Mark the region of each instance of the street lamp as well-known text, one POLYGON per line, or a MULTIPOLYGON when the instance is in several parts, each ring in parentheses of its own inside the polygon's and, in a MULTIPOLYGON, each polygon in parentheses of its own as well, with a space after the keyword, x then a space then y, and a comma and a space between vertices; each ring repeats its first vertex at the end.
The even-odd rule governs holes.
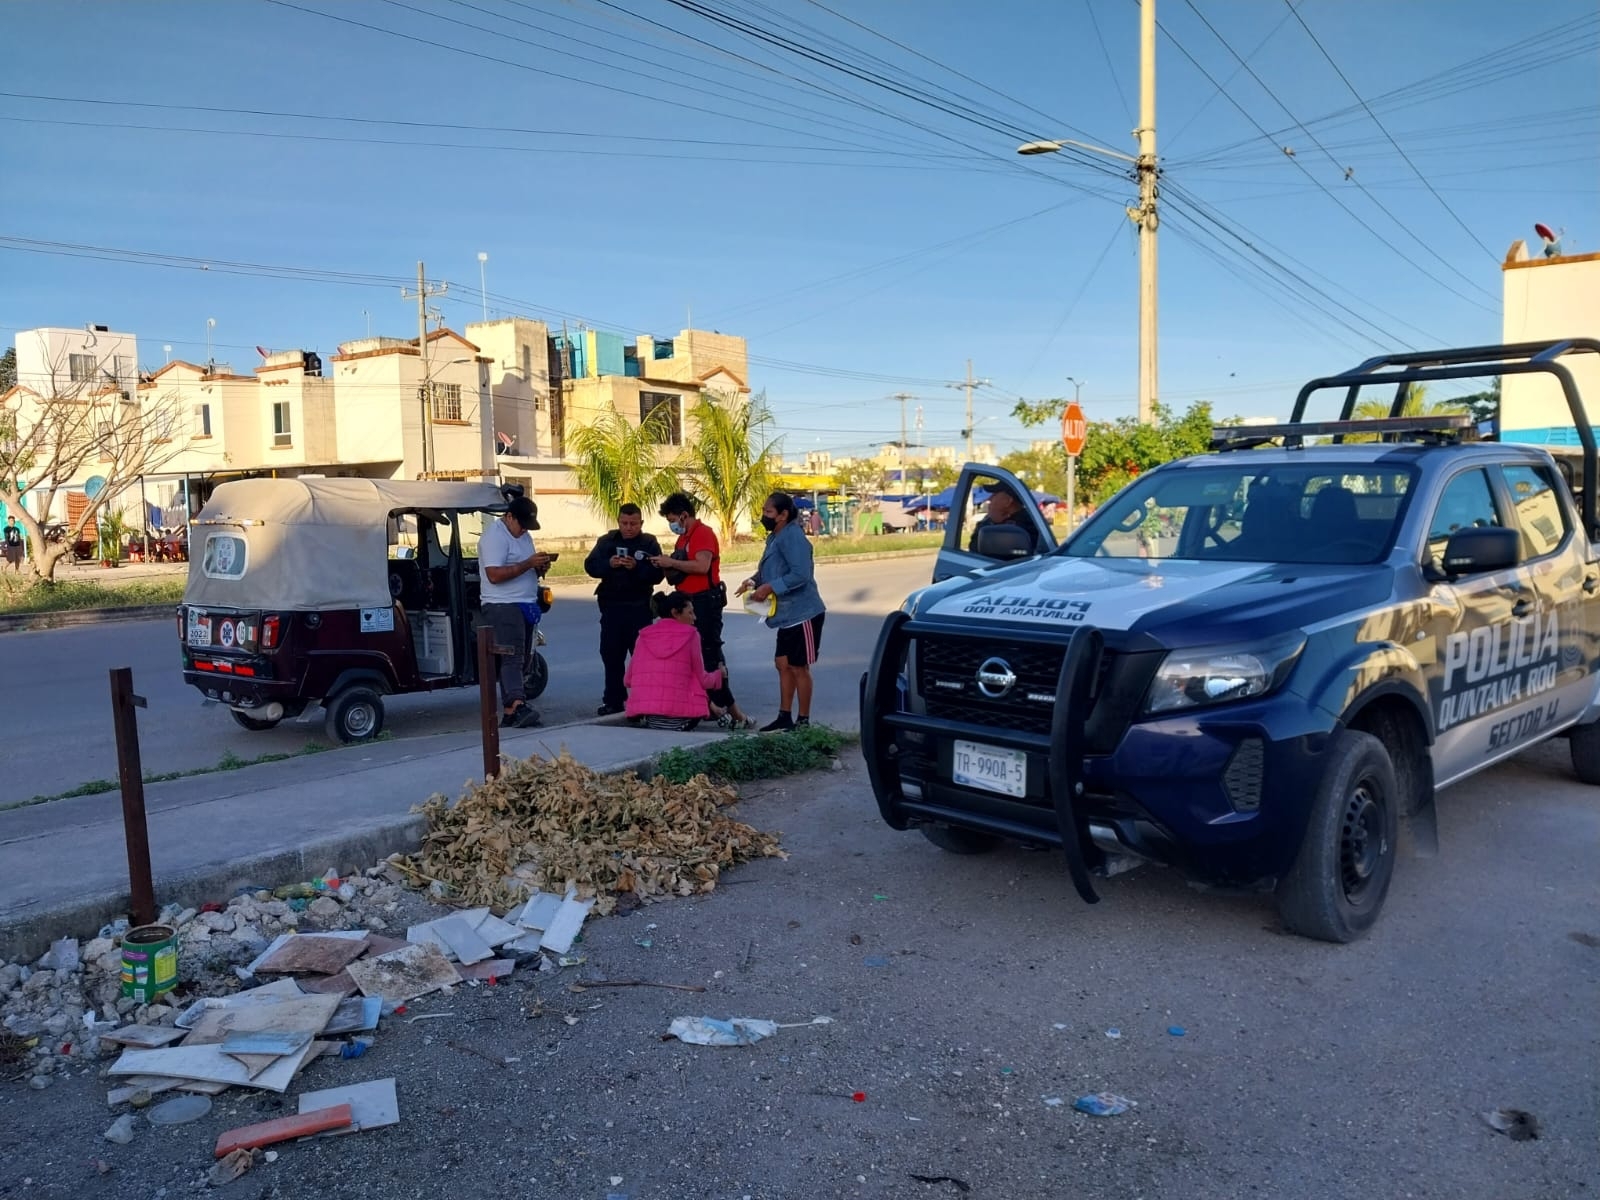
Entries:
POLYGON ((482 302, 483 319, 486 324, 488 320, 488 312, 486 294, 486 265, 489 255, 485 252, 478 252, 477 257, 480 267, 480 295, 482 302))
POLYGON ((1017 152, 1023 156, 1058 152, 1069 147, 1134 164, 1139 189, 1138 204, 1127 208, 1128 217, 1138 225, 1140 258, 1138 420, 1146 424, 1152 422, 1157 395, 1158 364, 1157 345, 1158 270, 1157 265, 1157 198, 1158 162, 1156 150, 1155 71, 1155 0, 1140 0, 1140 103, 1139 126, 1135 131, 1139 152, 1136 158, 1098 146, 1069 139, 1034 141, 1019 146, 1017 152))

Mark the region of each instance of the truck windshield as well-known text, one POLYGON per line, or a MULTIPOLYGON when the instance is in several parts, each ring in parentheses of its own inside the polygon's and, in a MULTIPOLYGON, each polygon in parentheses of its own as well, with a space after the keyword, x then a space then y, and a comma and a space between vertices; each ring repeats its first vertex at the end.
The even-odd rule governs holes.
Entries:
POLYGON ((1414 482, 1414 471, 1403 467, 1298 461, 1291 464, 1252 464, 1242 460, 1152 472, 1100 508, 1061 552, 1068 556, 1296 563, 1358 564, 1376 562, 1388 552, 1414 482))

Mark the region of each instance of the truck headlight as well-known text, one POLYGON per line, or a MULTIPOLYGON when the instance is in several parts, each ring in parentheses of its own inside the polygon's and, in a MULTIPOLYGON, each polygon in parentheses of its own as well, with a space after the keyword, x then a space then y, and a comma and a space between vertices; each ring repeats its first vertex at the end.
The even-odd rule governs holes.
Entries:
POLYGON ((1170 652, 1158 669, 1147 695, 1145 710, 1148 715, 1257 697, 1273 690, 1287 677, 1304 646, 1304 638, 1298 637, 1242 647, 1216 647, 1170 652))

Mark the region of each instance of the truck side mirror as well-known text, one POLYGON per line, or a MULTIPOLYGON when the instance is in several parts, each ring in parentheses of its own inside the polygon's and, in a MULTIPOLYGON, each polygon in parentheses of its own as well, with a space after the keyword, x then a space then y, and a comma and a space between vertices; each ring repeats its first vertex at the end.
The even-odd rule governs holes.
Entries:
POLYGON ((1442 567, 1446 574, 1452 577, 1493 572, 1515 566, 1519 560, 1520 540, 1518 531, 1498 526, 1464 528, 1452 534, 1447 541, 1443 556, 1442 567))
POLYGON ((1002 561, 1022 560, 1031 557, 1036 553, 1027 530, 1012 525, 1000 524, 983 526, 977 530, 972 545, 972 552, 985 557, 1002 561))

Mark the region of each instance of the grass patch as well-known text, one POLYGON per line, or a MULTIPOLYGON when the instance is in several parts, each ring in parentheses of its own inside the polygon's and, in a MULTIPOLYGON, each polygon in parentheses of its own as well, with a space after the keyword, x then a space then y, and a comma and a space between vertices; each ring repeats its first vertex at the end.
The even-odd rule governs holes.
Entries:
MULTIPOLYGON (((309 740, 299 750, 286 752, 268 752, 255 757, 243 758, 230 751, 225 751, 214 765, 160 773, 146 771, 143 776, 144 784, 163 783, 200 775, 237 770, 256 765, 315 755, 330 750, 329 746, 309 740)), ((120 785, 116 780, 101 780, 89 781, 57 794, 35 796, 30 799, 0 805, 0 811, 9 811, 63 799, 104 793, 118 790, 120 785)))
POLYGON ((656 773, 672 783, 684 783, 698 775, 734 782, 777 777, 825 767, 852 738, 826 726, 812 725, 786 733, 762 735, 738 735, 702 746, 674 748, 661 755, 656 762, 656 773))
POLYGON ((128 606, 175 605, 181 601, 186 581, 182 576, 103 584, 72 580, 45 582, 28 579, 0 579, 0 613, 15 614, 63 612, 128 606))

